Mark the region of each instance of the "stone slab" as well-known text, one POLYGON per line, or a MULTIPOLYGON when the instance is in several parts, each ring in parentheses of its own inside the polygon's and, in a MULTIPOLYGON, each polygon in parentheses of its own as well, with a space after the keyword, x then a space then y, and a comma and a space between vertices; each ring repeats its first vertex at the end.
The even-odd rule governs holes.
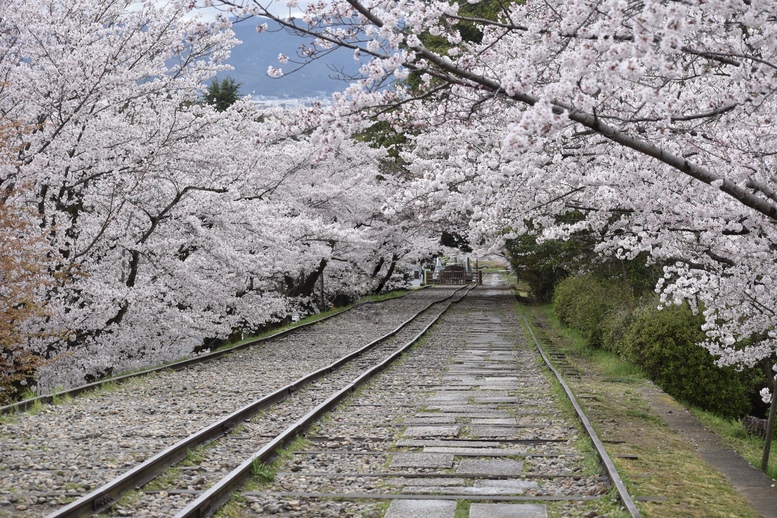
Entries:
POLYGON ((515 397, 504 397, 484 396, 476 395, 479 393, 477 391, 473 391, 474 395, 472 398, 475 403, 512 403, 514 404, 519 402, 519 399, 515 397))
POLYGON ((445 383, 455 382, 463 384, 470 384, 474 385, 480 381, 477 376, 465 375, 447 375, 442 378, 445 383))
POLYGON ((456 420, 456 416, 452 415, 447 415, 438 413, 437 415, 414 416, 404 420, 404 424, 409 425, 425 425, 448 424, 455 424, 456 420))
POLYGON ((448 391, 444 392, 439 392, 432 396, 427 397, 424 401, 430 403, 443 403, 447 402, 460 403, 469 401, 475 393, 474 391, 448 391))
POLYGON ((528 489, 539 489, 539 485, 536 481, 521 479, 505 479, 501 480, 475 480, 472 487, 479 488, 499 488, 520 491, 528 489))
POLYGON ((517 425, 517 420, 514 418, 472 418, 470 422, 474 425, 517 425))
POLYGON ((500 448, 461 447, 455 446, 427 446, 429 447, 424 447, 423 452, 428 453, 449 453, 461 456, 465 455, 490 456, 521 456, 526 454, 525 452, 500 448))
POLYGON ((507 371, 511 374, 516 372, 516 367, 508 363, 499 363, 493 362, 481 361, 479 362, 455 363, 450 366, 447 372, 448 375, 461 373, 466 374, 485 376, 492 374, 495 376, 503 376, 507 371))
POLYGON ((454 518, 457 504, 455 501, 437 500, 393 500, 390 505, 388 510, 383 518, 416 518, 420 517, 429 518, 454 518))
POLYGON ((440 486, 436 487, 432 486, 424 486, 412 488, 413 494, 434 494, 457 495, 469 495, 477 497, 498 496, 516 496, 523 495, 526 489, 538 489, 537 482, 526 482, 521 485, 515 484, 511 486, 464 486, 458 487, 440 486))
POLYGON ((520 435, 521 428, 515 427, 480 426, 473 426, 468 430, 473 437, 494 438, 498 437, 501 438, 516 438, 520 435))
POLYGON ((498 409, 493 405, 484 405, 473 404, 469 405, 425 405, 428 410, 438 410, 442 413, 458 413, 462 412, 481 413, 490 412, 498 409))
POLYGON ((458 436, 460 430, 460 426, 449 426, 441 425, 439 426, 409 426, 403 433, 403 437, 454 437, 458 436))
POLYGON ((470 419, 481 418, 506 418, 510 417, 510 413, 506 410, 491 410, 484 412, 422 412, 416 413, 414 417, 419 418, 425 418, 439 416, 447 416, 457 418, 466 418, 470 419))
POLYGON ((502 372, 489 370, 485 372, 483 369, 475 370, 471 370, 456 372, 456 369, 452 369, 447 373, 451 375, 468 376, 475 376, 481 378, 490 374, 502 374, 502 372))
POLYGON ((421 487, 425 486, 440 487, 464 486, 466 481, 462 478, 436 478, 432 477, 428 478, 402 478, 388 479, 387 482, 392 485, 408 487, 421 487))
POLYGON ((483 333, 478 335, 473 333, 470 329, 470 332, 466 338, 466 342, 469 344, 478 345, 491 343, 493 341, 498 340, 498 334, 483 333))
POLYGON ((426 399, 451 399, 455 397, 462 398, 466 400, 474 396, 481 397, 508 397, 509 395, 506 390, 441 390, 434 395, 426 399))
POLYGON ((401 439, 396 442, 397 447, 437 447, 454 446, 478 448, 493 448, 498 447, 502 444, 497 441, 477 441, 455 440, 450 441, 437 439, 401 439))
POLYGON ((545 505, 537 504, 517 504, 495 503, 473 503, 470 507, 469 518, 548 518, 547 509, 545 505))
POLYGON ((517 476, 522 472, 524 463, 525 462, 511 459, 479 459, 463 458, 460 462, 456 472, 471 474, 478 474, 496 476, 517 476))
POLYGON ((488 369, 481 368, 475 369, 465 369, 453 366, 448 370, 448 375, 472 376, 479 377, 483 377, 487 375, 499 375, 504 373, 504 370, 488 369))
POLYGON ((406 452, 401 452, 394 454, 390 467, 397 467, 426 468, 448 468, 452 467, 454 460, 454 455, 450 454, 438 453, 406 452))

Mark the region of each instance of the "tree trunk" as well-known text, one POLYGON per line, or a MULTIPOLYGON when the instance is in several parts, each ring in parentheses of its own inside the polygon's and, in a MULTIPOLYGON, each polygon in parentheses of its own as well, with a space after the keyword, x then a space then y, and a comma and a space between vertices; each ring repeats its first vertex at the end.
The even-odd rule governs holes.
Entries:
MULTIPOLYGON (((373 289, 373 294, 377 294, 381 292, 387 282, 393 274, 398 258, 397 254, 393 254, 392 257, 391 262, 387 271, 380 279, 378 284, 374 290, 373 289)), ((381 258, 381 262, 379 264, 383 265, 383 258, 381 258)))
POLYGON ((287 294, 289 297, 312 296, 315 290, 317 282, 327 263, 327 259, 321 259, 318 268, 306 276, 302 275, 299 279, 293 279, 287 276, 285 280, 287 290, 287 294))

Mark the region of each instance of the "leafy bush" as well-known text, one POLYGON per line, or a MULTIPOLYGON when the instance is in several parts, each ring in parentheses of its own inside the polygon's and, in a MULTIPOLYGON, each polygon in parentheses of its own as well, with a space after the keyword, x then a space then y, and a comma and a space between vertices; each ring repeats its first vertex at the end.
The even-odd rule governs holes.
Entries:
POLYGON ((591 347, 600 348, 603 344, 604 321, 621 308, 627 306, 628 294, 622 283, 618 281, 604 280, 594 276, 581 276, 579 277, 570 277, 562 281, 557 285, 553 299, 554 309, 560 320, 566 325, 579 331, 586 339, 591 347))
POLYGON ((633 322, 635 317, 635 312, 627 307, 620 307, 613 310, 603 319, 601 332, 602 340, 602 348, 620 357, 625 357, 623 349, 623 343, 622 339, 625 333, 633 322))
POLYGON ((578 241, 546 240, 538 244, 536 235, 526 234, 508 242, 507 247, 512 267, 517 274, 520 281, 526 282, 529 286, 532 297, 542 303, 551 301, 556 287, 561 281, 579 269, 582 264, 590 263, 592 252, 578 241))
POLYGON ((703 317, 693 314, 687 306, 672 306, 659 311, 656 296, 644 297, 636 309, 632 310, 625 283, 619 280, 608 279, 593 275, 567 278, 557 285, 553 299, 554 310, 562 323, 580 332, 591 347, 603 348, 634 363, 669 394, 678 399, 728 418, 739 418, 752 410, 754 394, 763 382, 763 375, 758 369, 751 369, 738 372, 732 367, 721 368, 715 365, 714 360, 707 350, 697 344, 706 339, 701 327, 703 317))
POLYGON ((727 417, 738 418, 748 413, 751 407, 750 395, 757 373, 753 370, 738 372, 730 367, 720 368, 714 364, 714 359, 707 350, 697 344, 706 337, 701 330, 702 316, 693 314, 687 306, 672 306, 660 310, 654 305, 645 305, 635 313, 633 322, 624 332, 619 345, 624 356, 638 365, 664 390, 675 398, 727 417))

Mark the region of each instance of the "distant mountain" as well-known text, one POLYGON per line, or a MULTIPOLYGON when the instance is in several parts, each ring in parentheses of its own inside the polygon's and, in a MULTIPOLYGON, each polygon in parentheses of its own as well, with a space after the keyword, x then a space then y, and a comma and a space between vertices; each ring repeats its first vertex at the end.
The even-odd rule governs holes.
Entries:
POLYGON ((233 71, 218 73, 219 79, 231 75, 240 86, 240 94, 251 95, 258 100, 286 100, 330 97, 332 93, 342 90, 347 87, 347 81, 332 79, 337 74, 334 70, 343 70, 352 75, 356 74, 361 64, 353 58, 353 51, 346 49, 338 49, 294 72, 288 73, 297 66, 290 61, 302 61, 297 54, 300 45, 312 43, 312 38, 302 38, 288 33, 270 20, 249 19, 232 25, 237 38, 244 43, 233 48, 231 57, 227 62, 234 67, 233 71), (272 79, 266 74, 269 66, 282 68, 285 74, 282 78, 272 79), (267 23, 270 29, 258 34, 255 27, 260 23, 267 23), (282 53, 289 57, 290 63, 280 64, 277 57, 282 53))

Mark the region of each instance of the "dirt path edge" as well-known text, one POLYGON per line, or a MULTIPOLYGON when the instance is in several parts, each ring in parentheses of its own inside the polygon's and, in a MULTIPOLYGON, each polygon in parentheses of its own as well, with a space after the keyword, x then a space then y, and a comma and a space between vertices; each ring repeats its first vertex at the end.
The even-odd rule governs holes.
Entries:
POLYGON ((667 424, 671 429, 685 437, 693 444, 697 455, 721 473, 751 505, 755 511, 765 518, 777 517, 777 483, 762 472, 751 465, 731 448, 722 443, 716 434, 705 428, 701 424, 688 410, 659 388, 653 385, 641 389, 642 394, 654 410, 667 424))

